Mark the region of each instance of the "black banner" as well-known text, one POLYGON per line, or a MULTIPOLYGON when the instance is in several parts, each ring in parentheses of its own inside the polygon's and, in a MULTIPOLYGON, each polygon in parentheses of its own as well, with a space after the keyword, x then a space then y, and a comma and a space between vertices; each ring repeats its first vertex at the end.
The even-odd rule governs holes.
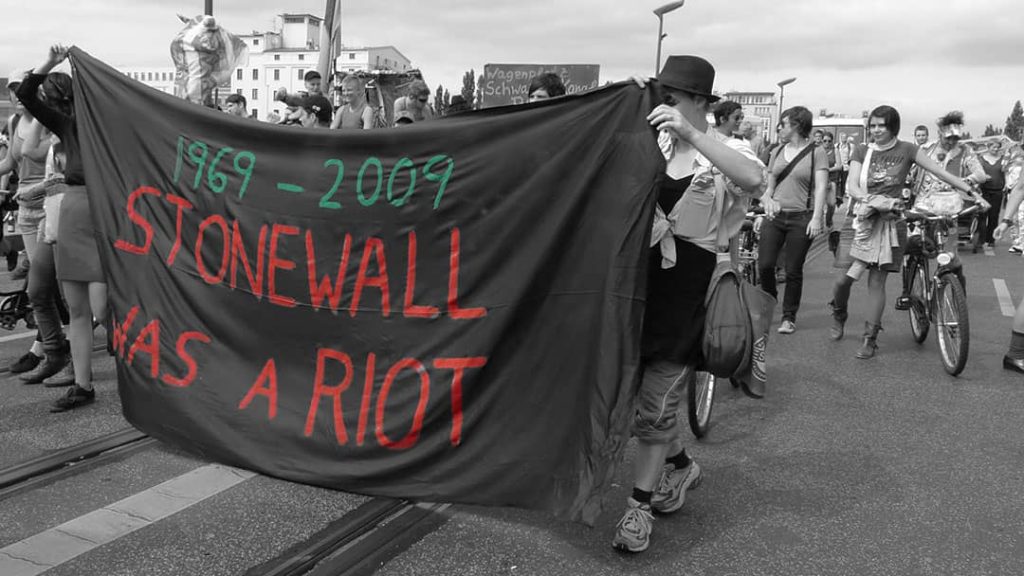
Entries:
POLYGON ((414 499, 542 508, 590 522, 628 436, 633 388, 637 382, 647 247, 656 180, 664 165, 645 115, 654 107, 651 91, 624 84, 538 105, 496 108, 401 128, 366 131, 333 131, 271 125, 218 113, 145 87, 74 48, 75 107, 102 261, 108 278, 120 391, 126 417, 143 431, 220 461, 282 478, 361 493, 414 499))

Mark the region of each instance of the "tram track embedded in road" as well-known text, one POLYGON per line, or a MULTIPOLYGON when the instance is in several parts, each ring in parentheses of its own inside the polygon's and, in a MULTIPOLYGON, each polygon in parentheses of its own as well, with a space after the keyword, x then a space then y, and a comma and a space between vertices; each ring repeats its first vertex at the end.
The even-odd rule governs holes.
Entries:
POLYGON ((414 503, 409 501, 384 498, 372 498, 354 510, 346 514, 306 540, 290 548, 277 558, 248 570, 244 576, 353 576, 373 574, 381 567, 447 521, 449 504, 414 503))
POLYGON ((69 475, 115 459, 127 454, 150 446, 157 441, 132 427, 128 427, 118 431, 5 468, 0 469, 0 501, 22 492, 69 475))

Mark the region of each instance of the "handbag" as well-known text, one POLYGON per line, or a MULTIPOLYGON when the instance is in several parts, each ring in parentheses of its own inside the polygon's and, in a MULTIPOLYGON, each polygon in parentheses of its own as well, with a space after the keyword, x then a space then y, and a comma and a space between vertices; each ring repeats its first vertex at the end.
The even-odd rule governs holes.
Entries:
POLYGON ((46 189, 46 196, 43 203, 44 214, 43 227, 43 241, 49 244, 53 244, 58 241, 58 237, 60 210, 61 204, 66 190, 66 186, 61 178, 57 178, 45 181, 46 189))
POLYGON ((752 329, 750 318, 740 285, 745 283, 741 281, 729 260, 719 261, 713 276, 705 300, 706 315, 702 341, 703 369, 718 377, 729 378, 738 373, 749 360, 752 346, 750 336, 752 329))

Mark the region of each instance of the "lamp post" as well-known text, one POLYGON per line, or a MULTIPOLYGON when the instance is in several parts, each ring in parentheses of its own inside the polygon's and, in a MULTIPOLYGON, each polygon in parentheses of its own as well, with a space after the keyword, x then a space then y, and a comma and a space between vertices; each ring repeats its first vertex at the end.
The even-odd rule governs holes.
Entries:
POLYGON ((793 83, 796 79, 796 77, 792 77, 783 80, 777 83, 777 84, 780 89, 780 94, 778 108, 777 120, 776 125, 781 121, 781 114, 783 110, 784 90, 785 86, 793 83))
POLYGON ((205 0, 204 13, 204 15, 213 15, 213 0, 205 0))
POLYGON ((679 1, 668 3, 657 8, 652 12, 658 17, 659 25, 655 73, 656 76, 660 70, 662 40, 668 35, 663 33, 663 21, 664 15, 683 6, 686 0, 677 0, 679 1))

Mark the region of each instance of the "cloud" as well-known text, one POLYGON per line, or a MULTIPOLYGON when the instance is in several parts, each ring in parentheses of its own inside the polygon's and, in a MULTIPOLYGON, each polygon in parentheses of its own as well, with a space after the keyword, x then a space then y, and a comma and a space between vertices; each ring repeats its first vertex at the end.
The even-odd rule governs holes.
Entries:
MULTIPOLYGON (((800 81, 786 91, 804 99, 812 110, 823 108, 854 114, 882 100, 902 103, 908 113, 930 123, 945 108, 959 107, 968 112, 968 122, 1003 123, 1014 101, 1024 93, 1024 74, 1017 53, 1020 42, 1018 4, 1012 0, 981 0, 937 3, 932 0, 688 0, 682 8, 665 16, 664 54, 695 53, 707 56, 718 68, 721 89, 773 90, 778 79, 797 75, 800 81)), ((350 45, 394 45, 419 67, 433 88, 440 84, 454 92, 460 88, 463 72, 472 68, 480 73, 485 63, 600 64, 603 80, 620 80, 634 73, 653 74, 658 21, 651 11, 666 0, 631 2, 620 0, 434 0, 424 3, 343 1, 343 40, 350 45)), ((169 66, 168 44, 181 25, 174 14, 195 15, 202 7, 200 0, 31 0, 5 12, 5 33, 0 38, 0 72, 42 61, 49 44, 59 41, 74 43, 101 59, 120 66, 169 66)), ((224 27, 239 33, 270 29, 275 15, 285 10, 322 15, 325 0, 214 0, 214 12, 224 27)))

